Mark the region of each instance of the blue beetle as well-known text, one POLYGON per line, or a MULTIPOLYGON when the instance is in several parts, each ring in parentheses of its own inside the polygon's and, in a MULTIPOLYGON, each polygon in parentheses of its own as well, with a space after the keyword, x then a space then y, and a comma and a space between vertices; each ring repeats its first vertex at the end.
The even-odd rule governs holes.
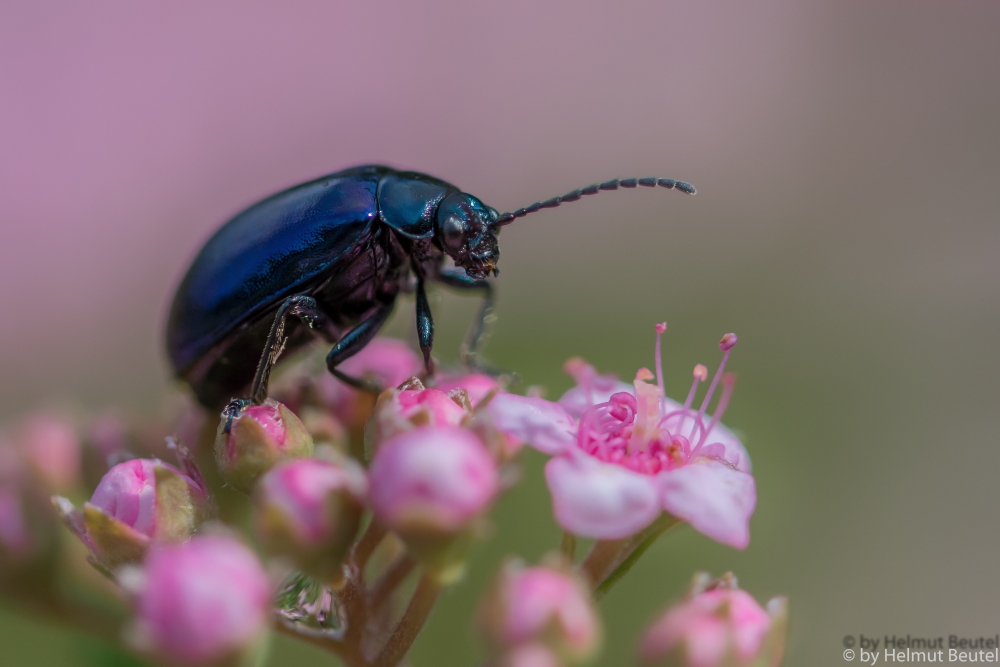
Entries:
POLYGON ((369 164, 341 171, 282 191, 246 209, 227 222, 206 243, 186 273, 172 302, 166 333, 168 355, 175 374, 190 385, 201 404, 215 410, 250 387, 250 397, 231 401, 226 410, 232 417, 247 405, 265 400, 270 371, 280 352, 301 346, 317 334, 334 345, 326 358, 329 371, 350 385, 375 391, 379 388, 337 370, 337 365, 360 350, 373 338, 390 314, 397 296, 403 290, 416 291, 417 334, 428 375, 434 373, 431 355, 434 328, 425 290, 427 281, 481 293, 485 301, 470 335, 465 361, 475 367, 484 323, 492 304, 492 290, 486 276, 497 273, 499 229, 519 217, 606 190, 660 185, 694 195, 696 189, 680 180, 650 178, 617 179, 585 188, 503 215, 445 181, 424 174, 369 164), (454 262, 454 268, 445 268, 446 255, 454 262))

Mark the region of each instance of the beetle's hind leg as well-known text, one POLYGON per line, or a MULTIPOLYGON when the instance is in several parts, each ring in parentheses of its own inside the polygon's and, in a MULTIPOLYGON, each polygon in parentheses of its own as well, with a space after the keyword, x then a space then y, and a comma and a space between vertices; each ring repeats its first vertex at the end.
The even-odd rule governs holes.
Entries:
POLYGON ((390 301, 380 304, 373 314, 342 337, 329 352, 326 358, 327 366, 331 374, 352 387, 378 394, 383 389, 376 383, 346 374, 336 368, 340 363, 349 358, 365 347, 375 336, 388 318, 392 311, 394 303, 390 301))
POLYGON ((503 372, 490 366, 480 359, 480 350, 489 338, 490 327, 495 318, 493 311, 494 305, 494 295, 492 283, 484 279, 474 279, 459 271, 442 271, 437 278, 439 283, 459 290, 480 292, 483 297, 483 302, 477 317, 471 326, 461 349, 460 357, 463 364, 471 370, 485 373, 491 375, 503 375, 503 372))
POLYGON ((304 295, 298 295, 286 299, 278 309, 269 332, 253 381, 250 398, 233 399, 222 412, 228 417, 224 430, 225 434, 230 431, 233 419, 240 415, 244 409, 252 405, 260 405, 267 398, 270 373, 285 346, 287 318, 291 315, 297 317, 311 329, 323 332, 327 331, 328 321, 325 315, 319 311, 315 299, 304 295))

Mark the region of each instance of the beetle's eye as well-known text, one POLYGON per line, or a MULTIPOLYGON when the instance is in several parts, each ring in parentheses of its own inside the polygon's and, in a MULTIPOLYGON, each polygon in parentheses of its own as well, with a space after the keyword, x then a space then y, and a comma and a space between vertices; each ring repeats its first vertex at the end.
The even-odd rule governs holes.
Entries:
POLYGON ((449 249, 457 251, 463 246, 466 229, 465 221, 456 216, 448 216, 443 222, 441 230, 443 244, 449 249))

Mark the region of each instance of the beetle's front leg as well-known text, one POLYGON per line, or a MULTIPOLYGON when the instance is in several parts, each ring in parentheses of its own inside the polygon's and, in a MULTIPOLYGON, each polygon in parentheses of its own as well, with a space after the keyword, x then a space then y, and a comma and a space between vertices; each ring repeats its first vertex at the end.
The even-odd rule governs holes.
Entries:
POLYGON ((434 324, 429 304, 427 299, 424 281, 422 278, 418 278, 416 294, 416 310, 418 341, 423 357, 428 378, 434 375, 434 365, 431 355, 433 343, 434 329, 434 324))
POLYGON ((494 371, 481 362, 479 358, 479 351, 488 338, 489 326, 495 318, 493 314, 494 296, 492 283, 484 279, 475 279, 470 277, 463 271, 454 271, 442 270, 438 276, 437 281, 449 287, 464 291, 482 292, 483 300, 481 308, 466 337, 461 354, 462 362, 472 370, 481 370, 494 371))
POLYGON ((270 372, 282 352, 286 339, 285 333, 288 316, 296 316, 311 329, 326 332, 329 323, 325 315, 318 308, 314 298, 303 295, 297 295, 286 299, 279 308, 272 323, 253 381, 250 398, 233 399, 222 412, 228 418, 223 432, 228 433, 231 428, 232 421, 241 414, 243 410, 252 405, 260 405, 267 397, 270 372))

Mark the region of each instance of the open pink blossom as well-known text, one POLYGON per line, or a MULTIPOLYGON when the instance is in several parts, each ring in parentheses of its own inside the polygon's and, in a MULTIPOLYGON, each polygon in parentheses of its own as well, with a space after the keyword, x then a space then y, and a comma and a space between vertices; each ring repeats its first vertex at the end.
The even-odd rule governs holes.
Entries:
MULTIPOLYGON (((557 455, 546 464, 545 472, 557 521, 566 530, 579 535, 601 539, 621 539, 642 530, 665 511, 719 542, 744 549, 749 541, 749 521, 756 503, 756 490, 747 453, 736 437, 720 423, 734 387, 734 377, 723 372, 736 336, 728 333, 719 344, 724 357, 699 408, 692 407, 699 383, 707 379, 707 369, 699 364, 694 371, 694 382, 683 405, 664 397, 660 356, 660 337, 666 325, 657 325, 657 384, 651 384, 654 374, 641 368, 630 390, 607 394, 615 387, 605 375, 599 388, 580 386, 571 391, 570 410, 580 413, 578 420, 561 404, 534 398, 499 395, 488 406, 497 428, 525 441, 542 452, 557 455), (723 390, 713 415, 707 415, 708 404, 720 382, 723 390), (602 399, 579 412, 579 401, 585 396, 602 399)), ((602 377, 578 365, 574 373, 586 382, 602 377)))
POLYGON ((185 665, 243 664, 240 658, 261 647, 270 621, 271 583, 264 569, 250 550, 235 539, 219 536, 201 536, 182 544, 162 545, 152 550, 146 560, 142 571, 131 584, 135 597, 136 618, 132 638, 137 647, 172 664, 185 665))
POLYGON ((769 603, 766 611, 750 594, 735 587, 735 579, 729 579, 734 583, 696 593, 667 610, 648 629, 642 639, 639 650, 639 661, 644 664, 676 664, 685 667, 738 667, 751 664, 772 667, 780 663, 783 651, 784 627, 787 617, 787 604, 784 598, 776 598, 769 603))

